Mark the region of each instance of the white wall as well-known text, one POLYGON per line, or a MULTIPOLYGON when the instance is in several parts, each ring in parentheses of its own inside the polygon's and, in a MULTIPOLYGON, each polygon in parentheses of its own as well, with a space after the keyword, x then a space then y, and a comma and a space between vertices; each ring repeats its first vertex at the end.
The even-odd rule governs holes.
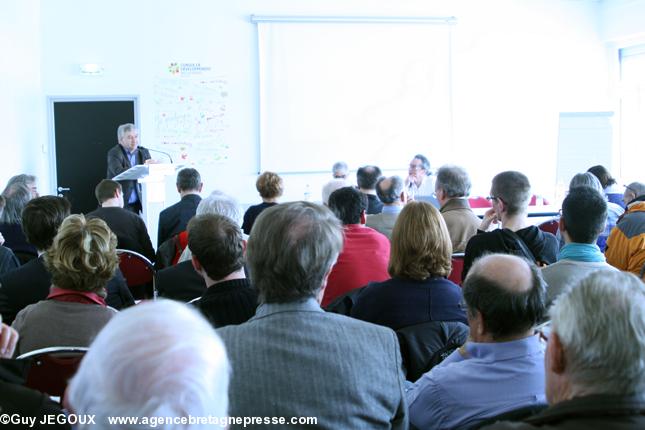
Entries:
MULTIPOLYGON (((0 9, 0 128, 3 132, 0 144, 2 156, 0 163, 0 190, 11 176, 20 173, 38 174, 42 177, 46 175, 47 158, 43 150, 46 146, 45 107, 41 85, 40 0, 1 1, 0 9)), ((48 190, 49 185, 46 179, 40 181, 40 189, 48 190)))
MULTIPOLYGON (((220 166, 204 166, 201 170, 208 190, 219 188, 236 194, 244 204, 259 201, 253 186, 257 169, 258 119, 258 82, 255 27, 249 21, 250 14, 301 15, 419 16, 457 16, 454 36, 454 101, 456 156, 441 158, 428 153, 435 168, 446 161, 462 164, 473 172, 476 192, 487 193, 491 176, 504 169, 518 169, 528 174, 538 192, 552 194, 554 186, 558 117, 560 111, 610 111, 607 55, 600 33, 600 3, 563 0, 543 0, 536 2, 513 0, 480 1, 406 0, 391 2, 368 0, 245 0, 232 2, 223 0, 145 1, 110 0, 98 1, 57 0, 41 2, 42 90, 37 86, 37 79, 14 77, 29 92, 39 93, 43 105, 45 96, 135 94, 140 96, 141 133, 144 144, 154 146, 147 138, 153 136, 153 80, 171 62, 198 62, 212 67, 229 80, 228 139, 233 149, 229 162, 220 166), (78 63, 99 62, 105 67, 104 75, 97 78, 83 77, 77 71, 78 63)), ((314 177, 286 177, 287 188, 285 199, 302 198, 306 184, 310 184, 314 198, 318 198, 318 190, 325 177, 319 175, 314 177)), ((45 122, 39 110, 24 109, 20 112, 21 122, 44 127, 45 122)), ((33 150, 42 140, 21 136, 18 140, 33 150)), ((25 19, 37 12, 39 2, 33 0, 31 12, 18 11, 25 19)), ((12 27, 10 31, 17 37, 31 32, 12 27)), ((46 166, 38 165, 40 177, 48 174, 46 166)), ((0 16, 4 16, 7 5, 0 6, 0 16)), ((44 137, 44 130, 29 132, 44 137)), ((39 56, 30 55, 33 64, 39 56)))

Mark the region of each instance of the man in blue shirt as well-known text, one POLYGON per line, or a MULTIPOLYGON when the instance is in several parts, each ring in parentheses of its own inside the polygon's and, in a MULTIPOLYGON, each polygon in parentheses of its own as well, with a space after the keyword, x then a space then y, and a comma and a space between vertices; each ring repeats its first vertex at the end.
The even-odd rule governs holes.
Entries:
POLYGON ((510 255, 494 254, 483 257, 476 261, 465 281, 463 289, 470 329, 470 337, 468 342, 449 356, 446 360, 421 377, 406 393, 411 426, 421 429, 451 429, 471 426, 485 419, 509 411, 527 406, 545 404, 544 345, 534 333, 534 328, 542 319, 545 313, 545 287, 537 268, 523 259, 510 255))

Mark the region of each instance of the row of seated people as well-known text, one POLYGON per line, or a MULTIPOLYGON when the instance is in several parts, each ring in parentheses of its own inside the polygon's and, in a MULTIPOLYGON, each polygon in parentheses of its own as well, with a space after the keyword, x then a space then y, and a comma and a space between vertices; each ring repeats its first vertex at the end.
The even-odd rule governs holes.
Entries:
MULTIPOLYGON (((473 428, 518 408, 539 409, 547 402, 553 406, 517 424, 496 423, 490 428, 528 428, 577 424, 570 428, 642 427, 645 408, 642 363, 645 359, 645 286, 633 275, 613 270, 599 270, 577 280, 556 298, 549 311, 551 331, 535 335, 536 326, 549 318, 547 288, 535 263, 514 255, 492 254, 476 259, 461 289, 433 273, 449 269, 450 243, 445 225, 434 206, 420 201, 407 204, 393 228, 392 277, 391 284, 373 283, 361 291, 351 311, 360 311, 361 301, 381 296, 384 300, 371 302, 392 318, 407 318, 409 313, 468 323, 470 340, 417 379, 405 381, 398 338, 386 323, 373 324, 320 309, 336 261, 343 248, 343 226, 329 209, 302 201, 270 207, 259 216, 246 245, 239 226, 225 215, 199 214, 188 225, 192 264, 212 292, 210 308, 197 306, 212 324, 199 323, 200 317, 183 305, 166 302, 144 303, 119 315, 104 309, 105 286, 116 268, 116 238, 103 221, 73 215, 64 220, 45 258, 54 285, 48 301, 59 302, 67 308, 92 308, 101 324, 96 325, 85 319, 91 312, 69 311, 55 320, 34 318, 44 301, 23 310, 13 324, 21 337, 16 347, 20 350, 43 331, 59 337, 60 319, 68 318, 66 337, 81 332, 73 326, 94 326, 97 336, 68 390, 68 409, 79 414, 95 414, 102 424, 108 416, 175 416, 314 417, 321 428, 473 428), (416 293, 429 277, 439 282, 425 289, 426 297, 416 293), (435 250, 430 235, 437 234, 447 252, 435 250), (253 287, 243 281, 245 260, 252 275, 253 287), (539 336, 549 338, 547 353, 539 336)), ((593 191, 580 187, 570 191, 571 203, 579 193, 593 191)), ((565 203, 562 218, 570 216, 565 203)))

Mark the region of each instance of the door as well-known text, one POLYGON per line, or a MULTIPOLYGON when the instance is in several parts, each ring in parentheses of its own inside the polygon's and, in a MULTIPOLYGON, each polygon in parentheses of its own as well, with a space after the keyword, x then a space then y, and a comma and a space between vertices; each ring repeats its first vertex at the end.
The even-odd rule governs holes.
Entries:
POLYGON ((107 151, 117 143, 116 131, 120 124, 135 123, 135 98, 128 100, 91 100, 75 101, 53 100, 54 141, 56 160, 56 190, 72 203, 72 213, 87 213, 95 209, 98 204, 94 195, 94 190, 97 184, 106 177, 107 167, 107 151))

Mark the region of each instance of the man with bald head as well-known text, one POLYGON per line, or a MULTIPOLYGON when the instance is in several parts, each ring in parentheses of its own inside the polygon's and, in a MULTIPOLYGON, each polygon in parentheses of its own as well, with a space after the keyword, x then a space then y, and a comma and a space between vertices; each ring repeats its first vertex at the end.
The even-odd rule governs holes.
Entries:
POLYGON ((521 407, 546 404, 544 392, 544 345, 534 333, 535 326, 542 320, 545 313, 545 287, 536 266, 517 256, 498 254, 492 254, 481 258, 475 262, 463 286, 470 332, 469 341, 420 378, 406 393, 409 409, 410 422, 415 428, 434 429, 470 427, 486 419, 521 407))
POLYGON ((381 213, 366 216, 366 226, 374 229, 391 239, 392 231, 397 218, 403 207, 407 202, 407 193, 402 179, 398 176, 393 176, 389 177, 384 177, 380 178, 376 185, 376 192, 379 199, 384 204, 381 213))

